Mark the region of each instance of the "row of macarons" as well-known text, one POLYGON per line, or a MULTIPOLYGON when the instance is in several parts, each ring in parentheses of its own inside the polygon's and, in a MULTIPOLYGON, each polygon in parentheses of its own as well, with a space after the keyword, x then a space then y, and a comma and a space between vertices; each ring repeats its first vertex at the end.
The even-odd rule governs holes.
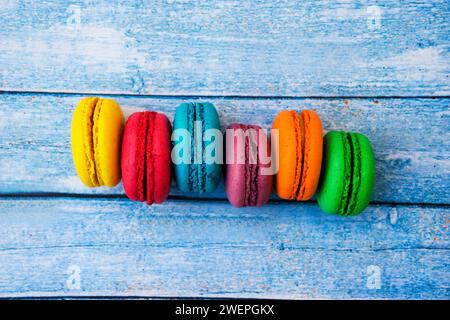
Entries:
POLYGON ((232 152, 243 158, 242 162, 214 161, 174 161, 174 157, 193 159, 200 149, 201 154, 215 138, 205 139, 205 132, 212 129, 220 132, 221 127, 218 112, 211 103, 183 103, 176 110, 172 125, 164 113, 151 111, 135 112, 125 121, 123 113, 117 102, 112 99, 86 97, 81 100, 74 111, 71 130, 72 155, 77 173, 86 187, 115 186, 122 180, 125 193, 130 199, 150 204, 163 202, 168 198, 173 176, 178 188, 184 192, 211 192, 219 185, 223 173, 225 177, 225 190, 230 203, 236 207, 263 205, 270 199, 274 185, 278 196, 285 200, 307 201, 315 195, 322 210, 326 212, 346 216, 359 214, 367 207, 371 198, 375 177, 375 161, 370 141, 363 134, 343 131, 329 131, 324 137, 321 121, 316 112, 309 110, 299 112, 292 110, 281 110, 274 119, 270 138, 260 126, 236 123, 227 126, 226 135, 238 131, 243 133, 243 149, 237 143, 231 148, 232 152), (182 148, 176 151, 177 143, 186 139, 174 139, 173 133, 177 130, 186 131, 190 149, 188 153, 182 148), (249 130, 257 131, 259 135, 246 135, 249 130), (265 155, 269 155, 271 162, 263 161, 265 155))

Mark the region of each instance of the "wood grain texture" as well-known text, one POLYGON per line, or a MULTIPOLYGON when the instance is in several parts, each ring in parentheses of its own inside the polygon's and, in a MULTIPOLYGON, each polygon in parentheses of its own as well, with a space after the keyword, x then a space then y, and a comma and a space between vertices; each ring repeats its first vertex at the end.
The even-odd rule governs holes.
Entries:
MULTIPOLYGON (((215 104, 220 114, 223 129, 232 122, 255 123, 269 129, 277 111, 288 108, 308 108, 317 110, 326 130, 336 129, 363 132, 372 141, 376 156, 377 177, 374 200, 381 202, 432 203, 449 204, 450 200, 448 189, 450 182, 450 113, 447 99, 315 99, 262 100, 208 99, 215 104)), ((0 96, 0 129, 6 133, 0 136, 0 194, 35 193, 123 194, 123 187, 88 189, 81 184, 73 166, 70 142, 70 127, 73 110, 82 96, 59 95, 4 94, 0 96)), ((171 120, 175 109, 184 99, 162 99, 127 97, 114 97, 128 115, 134 111, 148 109, 164 111, 171 120)), ((213 198, 225 198, 223 186, 216 193, 204 195, 213 198)), ((182 194, 173 189, 172 195, 182 194)))
POLYGON ((164 205, 151 206, 122 199, 70 199, 38 198, 16 199, 0 199, 0 296, 77 296, 81 295, 122 296, 130 295, 160 297, 180 296, 215 297, 331 298, 450 298, 450 280, 448 276, 450 238, 448 233, 449 207, 386 206, 382 205, 372 206, 360 216, 347 219, 322 214, 316 205, 270 204, 260 209, 234 209, 220 201, 214 202, 170 201, 164 205), (74 269, 80 271, 80 289, 75 289, 66 283, 74 269), (374 270, 379 273, 379 288, 374 278, 374 270))
POLYGON ((366 1, 264 0, 246 1, 222 0, 90 1, 38 1, 0 0, 0 297, 88 296, 309 298, 371 298, 450 299, 450 193, 450 87, 449 2, 440 0, 366 1), (151 207, 125 199, 122 187, 87 189, 81 184, 73 168, 70 145, 70 123, 75 104, 87 93, 113 94, 127 115, 145 109, 163 111, 171 118, 179 103, 199 99, 213 102, 219 110, 223 128, 232 122, 254 123, 269 128, 276 113, 285 108, 314 108, 322 118, 324 128, 363 132, 371 139, 375 150, 377 175, 374 202, 362 215, 347 219, 322 213, 316 203, 291 203, 274 198, 265 207, 236 209, 227 203, 222 184, 216 192, 200 196, 180 193, 173 187, 168 203, 151 207), (79 270, 80 287, 70 283, 79 270))
POLYGON ((0 89, 15 91, 88 92, 139 94, 192 95, 297 96, 448 96, 450 91, 449 81, 450 61, 448 14, 448 1, 436 0, 411 0, 397 1, 381 0, 376 2, 339 0, 325 1, 264 0, 260 1, 180 1, 176 0, 154 1, 78 1, 69 3, 64 1, 31 1, 5 0, 0 7, 0 89))

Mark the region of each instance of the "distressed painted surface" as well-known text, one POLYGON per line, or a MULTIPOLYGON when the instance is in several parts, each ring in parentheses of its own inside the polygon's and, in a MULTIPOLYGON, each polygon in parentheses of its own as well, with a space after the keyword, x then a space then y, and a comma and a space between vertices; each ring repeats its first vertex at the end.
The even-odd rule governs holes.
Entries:
MULTIPOLYGON (((445 99, 312 99, 264 100, 208 99, 215 104, 220 114, 223 129, 232 122, 255 123, 269 129, 277 111, 287 108, 313 108, 320 114, 325 130, 337 129, 355 131, 365 133, 373 143, 376 156, 377 177, 374 200, 383 202, 430 203, 450 204, 450 196, 447 191, 450 183, 450 124, 449 101, 445 99)), ((122 186, 115 188, 87 189, 80 182, 73 167, 70 143, 70 129, 72 113, 81 96, 0 94, 1 130, 9 134, 0 136, 0 194, 37 192, 42 193, 104 193, 123 194, 122 186)), ((159 99, 114 97, 122 106, 126 114, 146 108, 165 112, 171 118, 176 107, 184 100, 176 99, 159 99)), ((222 186, 217 192, 205 196, 216 198, 224 198, 224 191, 222 186)), ((180 194, 174 189, 172 194, 180 194)))
POLYGON ((75 296, 339 298, 450 298, 449 211, 450 161, 450 61, 448 1, 311 1, 205 1, 180 0, 154 1, 34 1, 0 0, 0 297, 75 296), (177 104, 204 96, 218 107, 223 127, 234 121, 253 123, 269 128, 277 111, 287 108, 314 108, 321 116, 325 130, 338 129, 363 132, 372 140, 376 154, 377 176, 373 205, 359 217, 346 219, 321 213, 315 201, 299 204, 273 200, 261 209, 234 209, 225 201, 223 188, 199 198, 173 189, 168 203, 151 207, 125 199, 122 188, 89 190, 80 184, 72 164, 69 135, 72 110, 83 95, 90 92, 114 95, 127 114, 146 109, 164 111, 171 118, 177 104))
POLYGON ((279 205, 272 203, 258 210, 229 208, 221 202, 170 201, 164 205, 150 207, 123 199, 4 199, 0 201, 0 296, 73 295, 206 296, 297 298, 327 298, 334 297, 367 298, 448 298, 450 294, 448 267, 450 262, 448 225, 450 210, 443 207, 422 208, 415 206, 373 206, 359 217, 347 219, 322 214, 313 203, 300 206, 293 204, 279 205), (80 289, 67 282, 74 270, 79 271, 80 289))
POLYGON ((180 1, 176 0, 156 1, 37 1, 1 0, 0 5, 0 89, 18 91, 85 92, 166 94, 171 95, 190 94, 265 96, 431 96, 448 96, 450 91, 449 80, 450 58, 448 14, 449 3, 441 0, 367 1, 334 0, 330 1, 265 0, 261 1, 180 1))

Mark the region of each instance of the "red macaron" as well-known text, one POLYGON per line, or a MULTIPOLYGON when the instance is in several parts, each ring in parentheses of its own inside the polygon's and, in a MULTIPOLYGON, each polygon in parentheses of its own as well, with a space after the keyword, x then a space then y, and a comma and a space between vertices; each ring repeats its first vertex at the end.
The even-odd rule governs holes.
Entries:
POLYGON ((123 185, 127 196, 131 199, 137 201, 145 201, 150 205, 154 203, 161 203, 166 200, 170 191, 171 181, 171 161, 170 157, 171 149, 171 126, 167 117, 163 114, 149 111, 133 113, 127 120, 124 131, 122 146, 121 164, 123 185))

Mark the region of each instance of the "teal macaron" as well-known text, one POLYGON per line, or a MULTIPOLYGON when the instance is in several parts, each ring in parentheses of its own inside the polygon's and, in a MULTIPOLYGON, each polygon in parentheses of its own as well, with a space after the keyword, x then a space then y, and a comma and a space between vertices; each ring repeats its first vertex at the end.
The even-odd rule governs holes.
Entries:
POLYGON ((184 192, 196 192, 200 193, 213 191, 217 187, 221 180, 223 159, 222 152, 222 144, 217 144, 219 141, 213 138, 215 132, 217 137, 221 137, 219 115, 212 103, 182 103, 176 110, 174 118, 173 128, 175 135, 172 136, 173 149, 172 154, 172 159, 174 163, 174 175, 176 183, 179 189, 184 192), (222 159, 216 162, 215 156, 222 159))
POLYGON ((329 131, 324 138, 322 169, 321 177, 316 195, 320 208, 324 211, 331 214, 337 214, 343 216, 352 216, 360 214, 368 205, 371 199, 375 178, 375 161, 371 143, 365 135, 358 133, 338 131, 329 131))

